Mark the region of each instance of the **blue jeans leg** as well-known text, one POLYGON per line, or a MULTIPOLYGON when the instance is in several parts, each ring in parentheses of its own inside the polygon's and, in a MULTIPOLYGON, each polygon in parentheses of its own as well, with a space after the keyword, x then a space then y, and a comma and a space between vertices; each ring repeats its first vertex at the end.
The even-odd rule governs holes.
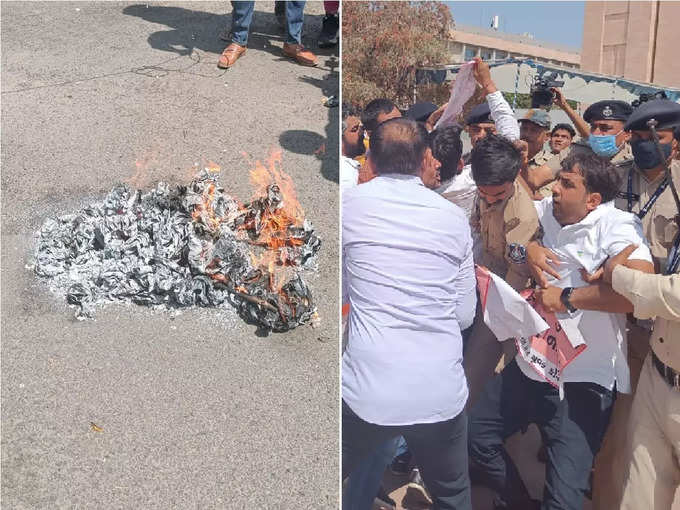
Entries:
POLYGON ((385 469, 392 459, 396 450, 397 444, 399 438, 394 438, 386 441, 376 448, 371 455, 360 462, 350 475, 342 499, 342 510, 366 510, 370 509, 377 494, 382 480, 385 469))
POLYGON ((249 29, 252 20, 255 1, 232 1, 232 25, 231 29, 233 42, 242 46, 246 46, 248 41, 249 29))
POLYGON ((401 435, 398 439, 398 441, 397 448, 395 453, 395 457, 397 457, 409 452, 408 446, 405 439, 401 435))
POLYGON ((301 37, 303 21, 303 12, 306 1, 286 1, 286 7, 287 37, 286 42, 290 44, 301 44, 301 37))

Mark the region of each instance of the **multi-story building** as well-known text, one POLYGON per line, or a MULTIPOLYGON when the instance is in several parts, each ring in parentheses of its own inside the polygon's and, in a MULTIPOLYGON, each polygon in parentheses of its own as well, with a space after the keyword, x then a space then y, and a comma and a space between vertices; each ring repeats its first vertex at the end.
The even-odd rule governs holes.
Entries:
POLYGON ((585 6, 581 66, 583 70, 627 78, 633 80, 680 88, 680 59, 677 54, 680 47, 680 31, 676 26, 680 16, 680 2, 676 1, 586 1, 585 6))
POLYGON ((581 61, 580 51, 574 48, 570 48, 536 40, 530 35, 519 35, 503 33, 490 29, 484 29, 456 24, 455 28, 451 31, 448 46, 451 53, 451 61, 462 63, 478 56, 485 60, 502 60, 508 58, 528 57, 537 62, 562 66, 568 68, 579 68, 581 61))

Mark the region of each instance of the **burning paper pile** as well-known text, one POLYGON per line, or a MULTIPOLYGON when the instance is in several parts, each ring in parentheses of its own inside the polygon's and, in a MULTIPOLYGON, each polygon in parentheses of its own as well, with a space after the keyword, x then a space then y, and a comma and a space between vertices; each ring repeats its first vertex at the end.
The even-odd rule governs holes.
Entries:
POLYGON ((272 157, 268 169, 260 164, 250 175, 256 185, 256 199, 242 206, 219 186, 216 173, 207 168, 189 185, 170 189, 164 182, 148 192, 135 191, 124 185, 117 185, 102 202, 93 204, 76 213, 45 221, 40 231, 35 266, 36 275, 52 280, 53 287, 65 293, 69 303, 77 305, 77 318, 93 317, 94 305, 117 301, 130 301, 138 304, 176 308, 195 305, 216 307, 232 304, 244 320, 274 331, 285 331, 310 321, 315 313, 311 292, 301 277, 300 270, 313 267, 321 243, 297 202, 291 179, 277 166, 281 155, 272 157))

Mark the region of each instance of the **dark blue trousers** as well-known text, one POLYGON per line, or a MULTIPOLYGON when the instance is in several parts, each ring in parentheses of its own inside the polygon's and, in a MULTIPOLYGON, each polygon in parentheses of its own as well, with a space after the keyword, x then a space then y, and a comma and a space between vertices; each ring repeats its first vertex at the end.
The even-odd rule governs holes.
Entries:
POLYGON ((366 458, 380 445, 400 435, 404 436, 419 468, 424 482, 433 499, 435 510, 472 510, 467 451, 467 419, 464 411, 454 418, 443 422, 400 426, 385 426, 373 424, 365 421, 355 414, 343 400, 342 407, 342 475, 344 480, 366 458))
POLYGON ((610 418, 615 393, 593 383, 564 383, 564 399, 560 400, 558 390, 546 382, 535 381, 524 376, 514 359, 502 372, 489 381, 469 414, 468 438, 473 481, 478 481, 495 490, 509 508, 529 508, 527 490, 514 463, 505 450, 504 440, 534 422, 540 430, 548 455, 542 510, 573 510, 582 509, 593 460, 599 449, 610 418))

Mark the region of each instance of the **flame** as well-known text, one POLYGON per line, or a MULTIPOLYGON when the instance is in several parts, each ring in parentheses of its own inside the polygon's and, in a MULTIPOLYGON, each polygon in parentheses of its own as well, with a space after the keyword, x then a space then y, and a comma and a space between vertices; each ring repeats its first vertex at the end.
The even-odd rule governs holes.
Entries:
POLYGON ((255 163, 255 168, 251 170, 250 175, 251 182, 254 188, 254 198, 256 198, 267 195, 267 188, 272 184, 277 184, 283 197, 283 201, 282 214, 277 215, 276 220, 280 229, 285 229, 289 225, 301 225, 304 220, 304 212, 300 206, 292 179, 282 168, 282 154, 281 150, 274 150, 266 161, 267 167, 259 159, 255 163), (285 228, 283 223, 286 223, 285 228))
POLYGON ((220 221, 215 214, 213 206, 215 195, 216 187, 214 183, 210 183, 204 191, 202 196, 203 202, 196 205, 192 213, 192 219, 197 222, 201 222, 213 230, 219 228, 220 221))
MULTIPOLYGON (((282 199, 277 207, 266 207, 262 209, 258 225, 260 229, 257 239, 250 242, 253 246, 250 253, 251 265, 255 268, 259 268, 261 272, 255 279, 262 278, 271 291, 279 294, 285 302, 290 304, 290 300, 282 288, 293 270, 290 266, 287 249, 281 249, 289 246, 293 247, 303 245, 303 241, 290 234, 289 227, 301 227, 304 221, 304 212, 298 200, 292 178, 282 170, 282 151, 276 150, 271 152, 269 157, 263 162, 256 160, 250 174, 250 178, 253 188, 253 201, 267 198, 270 186, 277 185, 282 199)), ((217 188, 212 182, 204 190, 201 203, 195 206, 192 216, 193 220, 202 223, 212 229, 218 229, 220 221, 216 216, 214 210, 217 188)), ((209 161, 204 166, 205 170, 212 173, 220 172, 220 167, 216 164, 209 161)), ((250 230, 255 227, 254 220, 238 226, 243 230, 250 230)), ((228 278, 218 273, 210 276, 215 280, 226 283, 228 278)), ((236 286, 235 291, 248 295, 248 290, 242 286, 236 286)), ((247 211, 246 206, 240 206, 243 211, 247 211)))
POLYGON ((123 181, 133 187, 139 189, 146 187, 152 182, 153 178, 151 170, 156 168, 159 164, 157 151, 152 149, 135 161, 135 173, 127 179, 123 181))

